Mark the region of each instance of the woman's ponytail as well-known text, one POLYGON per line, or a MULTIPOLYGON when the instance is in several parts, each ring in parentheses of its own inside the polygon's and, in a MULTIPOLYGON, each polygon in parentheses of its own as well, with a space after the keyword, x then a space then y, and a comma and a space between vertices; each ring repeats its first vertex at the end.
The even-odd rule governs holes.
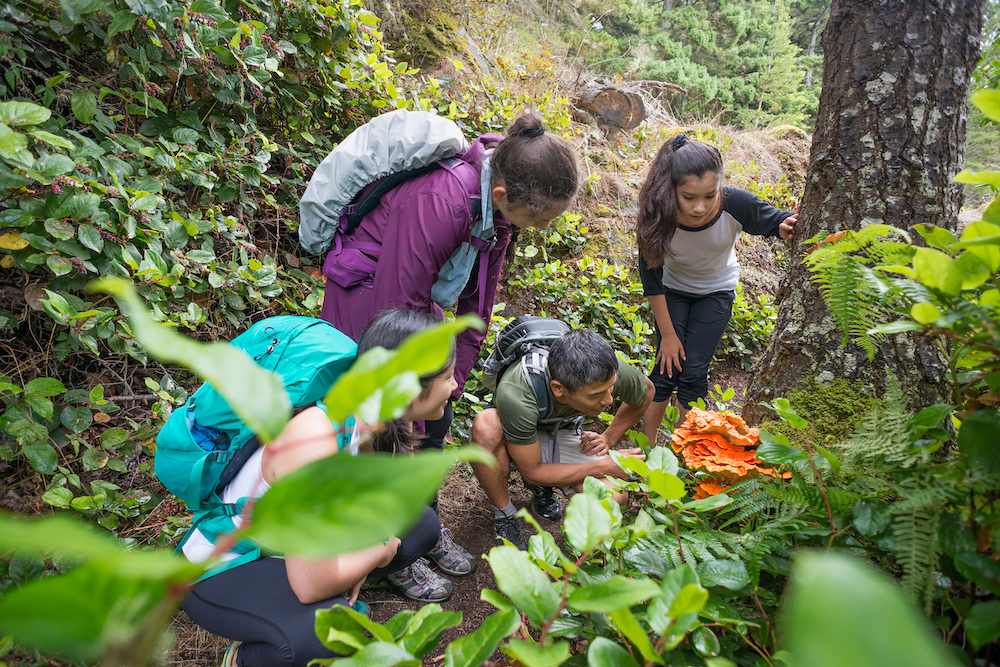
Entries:
POLYGON ((502 184, 507 193, 507 199, 511 206, 525 208, 536 215, 548 210, 564 206, 575 196, 578 185, 578 168, 575 154, 568 142, 545 128, 543 118, 535 112, 529 112, 517 118, 508 130, 507 137, 497 145, 490 160, 492 184, 502 184))

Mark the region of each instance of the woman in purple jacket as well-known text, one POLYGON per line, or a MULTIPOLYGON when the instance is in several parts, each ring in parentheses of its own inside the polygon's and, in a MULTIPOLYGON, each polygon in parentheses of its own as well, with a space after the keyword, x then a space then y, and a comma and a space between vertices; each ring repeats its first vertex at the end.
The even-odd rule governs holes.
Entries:
MULTIPOLYGON (((530 227, 544 229, 568 207, 577 190, 578 176, 575 153, 567 141, 545 130, 542 117, 534 112, 519 117, 509 129, 507 138, 490 133, 476 139, 454 168, 439 169, 405 182, 388 192, 347 237, 355 248, 371 248, 367 254, 373 262, 371 273, 359 282, 356 277, 346 280, 337 266, 337 249, 330 253, 323 268, 327 279, 321 317, 356 340, 373 316, 389 308, 426 311, 443 319, 442 305, 432 299, 432 290, 455 251, 470 240, 477 206, 481 204, 486 216, 492 216, 495 236, 491 244, 481 250, 467 282, 454 304, 446 304, 457 315, 474 313, 489 324, 507 245, 519 229, 530 227), (482 203, 482 193, 488 193, 487 201, 482 203)), ((445 573, 458 576, 472 573, 477 560, 455 543, 445 527, 438 543, 429 555, 445 573)), ((454 379, 458 383, 451 399, 460 397, 486 334, 469 329, 458 336, 454 379)), ((427 577, 437 577, 422 559, 396 576, 397 586, 408 597, 419 600, 419 591, 428 589, 427 577)), ((441 448, 454 414, 450 402, 442 419, 426 423, 427 438, 423 446, 441 448)))

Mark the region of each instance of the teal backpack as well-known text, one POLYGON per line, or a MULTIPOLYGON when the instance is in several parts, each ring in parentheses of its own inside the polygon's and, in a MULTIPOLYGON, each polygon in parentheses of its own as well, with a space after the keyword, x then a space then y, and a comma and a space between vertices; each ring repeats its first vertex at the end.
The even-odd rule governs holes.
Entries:
MULTIPOLYGON (((155 473, 167 489, 184 502, 193 513, 192 525, 178 549, 182 548, 196 526, 212 543, 218 535, 234 530, 233 517, 239 515, 248 498, 242 498, 231 504, 223 503, 220 495, 259 446, 257 438, 239 419, 219 393, 206 382, 179 408, 174 411, 158 435, 154 461, 155 473)), ((281 376, 293 407, 301 409, 321 401, 339 376, 353 364, 357 351, 356 343, 325 320, 296 316, 279 316, 260 321, 232 341, 232 345, 244 350, 258 365, 281 376)), ((260 557, 260 549, 245 540, 231 550, 242 555, 209 572, 213 574, 260 557)), ((338 443, 341 450, 348 445, 352 424, 347 423, 338 443)))

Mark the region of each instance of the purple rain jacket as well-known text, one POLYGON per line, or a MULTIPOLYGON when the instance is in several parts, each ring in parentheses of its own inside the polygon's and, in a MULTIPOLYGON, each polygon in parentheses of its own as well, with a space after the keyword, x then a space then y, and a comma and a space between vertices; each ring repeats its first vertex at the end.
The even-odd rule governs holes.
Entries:
MULTIPOLYGON (((439 169, 403 183, 386 194, 348 237, 353 241, 381 245, 377 263, 371 262, 372 275, 350 287, 343 287, 331 278, 345 282, 335 266, 337 249, 331 251, 324 266, 327 279, 321 317, 357 342, 368 321, 389 307, 429 312, 443 320, 443 310, 431 298, 431 289, 437 280, 439 270, 461 244, 471 238, 472 220, 469 209, 471 192, 445 169, 439 169)), ((499 211, 494 211, 496 241, 491 249, 481 253, 466 285, 453 308, 455 315, 474 313, 489 325, 504 257, 511 233, 511 225, 499 211), (489 261, 481 310, 479 288, 480 264, 489 261)), ((459 398, 485 338, 485 332, 469 329, 459 335, 457 341, 455 375, 458 386, 452 397, 459 398)), ((480 136, 461 157, 479 171, 485 149, 504 138, 493 133, 480 136)))

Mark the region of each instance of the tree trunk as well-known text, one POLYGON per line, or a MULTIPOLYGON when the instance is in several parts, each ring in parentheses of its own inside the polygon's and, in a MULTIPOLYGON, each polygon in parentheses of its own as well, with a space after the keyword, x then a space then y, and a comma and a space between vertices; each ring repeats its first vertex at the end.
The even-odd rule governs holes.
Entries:
MULTIPOLYGON (((823 18, 822 14, 813 22, 810 37, 810 43, 808 51, 808 58, 811 59, 815 58, 816 54, 816 44, 821 25, 823 18)), ((804 85, 808 88, 812 88, 812 68, 810 67, 806 72, 804 85)))
POLYGON ((914 408, 948 400, 945 365, 934 347, 926 339, 888 336, 872 363, 861 349, 841 346, 841 336, 801 260, 809 248, 801 242, 816 235, 882 223, 908 230, 923 222, 954 229, 962 197, 961 187, 951 181, 962 165, 970 77, 979 57, 984 0, 834 0, 822 41, 824 56, 823 86, 799 221, 796 228, 792 265, 779 290, 780 306, 774 334, 748 389, 744 417, 757 422, 765 413, 759 402, 784 395, 811 376, 819 379, 839 377, 862 383, 877 396, 883 392, 888 374, 896 376, 914 408))
POLYGON ((667 15, 671 12, 673 8, 674 0, 663 0, 661 14, 664 18, 661 22, 661 28, 665 30, 670 28, 672 24, 671 24, 667 18, 667 15))

